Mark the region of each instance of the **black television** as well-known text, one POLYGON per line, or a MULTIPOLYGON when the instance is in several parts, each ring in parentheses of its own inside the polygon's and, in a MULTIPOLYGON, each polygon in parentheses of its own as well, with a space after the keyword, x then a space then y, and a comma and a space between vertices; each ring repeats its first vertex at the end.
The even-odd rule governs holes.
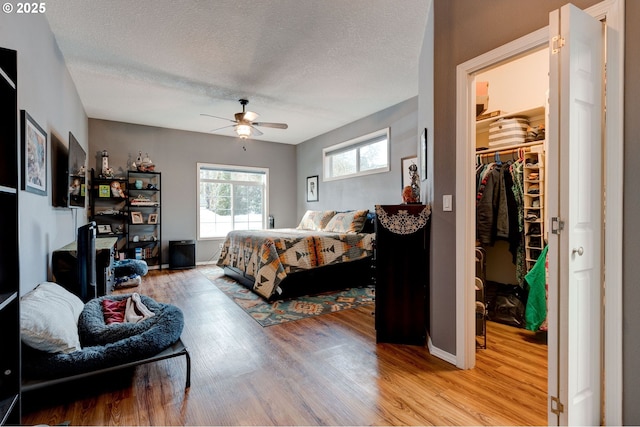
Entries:
POLYGON ((52 175, 52 204, 54 207, 67 208, 69 204, 68 194, 69 180, 68 165, 69 167, 69 150, 59 136, 52 132, 51 135, 51 153, 52 175))
POLYGON ((97 296, 96 258, 96 231, 97 227, 95 221, 89 223, 79 227, 77 231, 77 280, 79 295, 82 301, 86 302, 97 296))
POLYGON ((71 132, 69 132, 68 167, 68 206, 74 208, 85 208, 86 180, 86 166, 87 156, 85 151, 71 132))

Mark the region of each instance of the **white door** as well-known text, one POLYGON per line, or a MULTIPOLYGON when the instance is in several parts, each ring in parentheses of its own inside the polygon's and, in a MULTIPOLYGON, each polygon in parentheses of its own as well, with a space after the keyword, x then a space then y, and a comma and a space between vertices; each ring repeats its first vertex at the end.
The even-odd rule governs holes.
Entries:
POLYGON ((549 245, 549 290, 558 298, 550 298, 549 314, 549 355, 558 354, 557 363, 549 362, 549 425, 600 425, 601 391, 601 274, 602 254, 601 245, 603 199, 602 192, 603 48, 603 24, 572 5, 566 5, 550 14, 550 110, 548 135, 549 141, 549 186, 558 188, 558 198, 549 199, 550 217, 558 217, 565 227, 556 234, 551 233, 559 227, 558 222, 550 224, 549 245))

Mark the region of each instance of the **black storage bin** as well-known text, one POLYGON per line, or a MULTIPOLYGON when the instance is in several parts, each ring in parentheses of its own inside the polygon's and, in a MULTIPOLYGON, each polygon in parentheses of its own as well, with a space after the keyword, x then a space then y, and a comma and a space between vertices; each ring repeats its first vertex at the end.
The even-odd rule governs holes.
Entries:
POLYGON ((169 269, 178 269, 195 268, 195 240, 180 240, 178 241, 169 241, 169 269))

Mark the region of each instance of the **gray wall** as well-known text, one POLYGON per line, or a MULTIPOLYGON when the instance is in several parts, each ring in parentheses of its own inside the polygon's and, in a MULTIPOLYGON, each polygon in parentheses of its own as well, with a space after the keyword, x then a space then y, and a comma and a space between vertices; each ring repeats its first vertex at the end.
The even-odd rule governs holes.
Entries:
POLYGON ((417 113, 418 104, 417 96, 401 103, 309 140, 297 146, 297 215, 299 220, 307 210, 335 210, 368 209, 372 211, 376 204, 391 204, 402 203, 401 192, 401 158, 416 155, 418 146, 417 113), (391 167, 389 172, 335 181, 323 182, 322 149, 390 126, 391 167), (319 202, 306 202, 306 177, 319 175, 319 202))
MULTIPOLYGON (((236 138, 94 119, 89 119, 89 165, 98 171, 101 167, 101 152, 106 149, 109 154, 109 163, 119 175, 126 175, 127 168, 140 152, 147 153, 156 166, 155 170, 162 173, 162 200, 161 219, 164 263, 168 263, 168 241, 173 240, 196 239, 197 177, 197 162, 212 163, 269 168, 269 211, 275 218, 277 227, 291 227, 297 225, 296 204, 296 146, 252 140, 245 141, 246 151, 242 149, 243 143, 236 138)), ((222 240, 203 240, 196 243, 196 259, 198 263, 216 261, 219 254, 218 243, 222 240)))
POLYGON ((86 151, 88 144, 87 118, 75 87, 47 21, 43 15, 29 14, 22 15, 1 13, 0 18, 0 46, 18 51, 18 109, 27 111, 49 135, 47 197, 23 191, 19 192, 20 284, 21 296, 42 281, 50 280, 50 260, 52 251, 75 240, 76 228, 86 222, 85 209, 57 209, 52 208, 50 147, 51 133, 55 135, 68 146, 68 132, 72 132, 86 151))

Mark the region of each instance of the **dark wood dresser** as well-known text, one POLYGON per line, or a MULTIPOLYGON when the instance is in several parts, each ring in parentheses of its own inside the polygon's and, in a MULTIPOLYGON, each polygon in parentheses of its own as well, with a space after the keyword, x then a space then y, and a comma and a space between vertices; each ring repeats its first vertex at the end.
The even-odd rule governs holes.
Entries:
POLYGON ((430 227, 430 205, 410 204, 402 205, 377 205, 375 228, 376 235, 375 252, 375 270, 376 288, 375 321, 377 342, 419 345, 425 345, 429 324, 429 249, 430 227))

